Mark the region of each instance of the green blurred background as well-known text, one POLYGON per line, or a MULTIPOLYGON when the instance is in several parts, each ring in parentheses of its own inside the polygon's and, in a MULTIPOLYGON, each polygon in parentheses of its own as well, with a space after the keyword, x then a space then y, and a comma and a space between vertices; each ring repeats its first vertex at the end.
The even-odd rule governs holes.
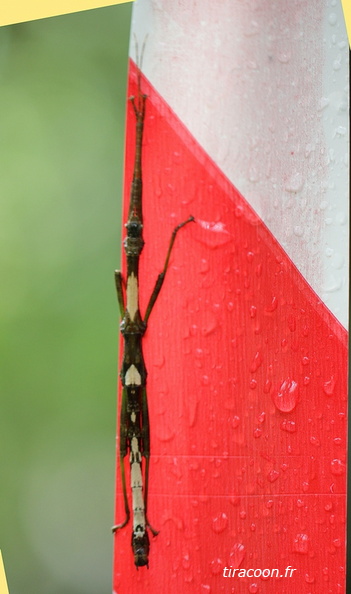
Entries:
POLYGON ((120 224, 127 63, 131 10, 130 3, 0 28, 0 115, 1 119, 0 232, 0 320, 0 392, 1 402, 0 425, 1 462, 0 539, 10 594, 101 594, 111 592, 114 477, 118 327, 118 311, 113 282, 113 271, 120 261, 120 224))

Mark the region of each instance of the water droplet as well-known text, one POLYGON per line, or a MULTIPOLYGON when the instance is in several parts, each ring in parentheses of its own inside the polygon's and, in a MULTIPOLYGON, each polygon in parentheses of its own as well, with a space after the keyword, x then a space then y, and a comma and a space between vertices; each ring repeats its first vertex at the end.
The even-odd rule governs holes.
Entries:
POLYGON ((184 569, 189 569, 190 565, 190 558, 189 553, 187 553, 183 555, 182 561, 182 565, 184 569))
POLYGON ((281 341, 282 350, 283 348, 286 352, 286 350, 288 346, 288 342, 286 338, 283 338, 281 341))
POLYGON ((238 568, 243 561, 246 553, 244 545, 240 543, 235 543, 231 551, 229 556, 230 560, 230 564, 234 568, 238 568))
POLYGON ((304 233, 304 228, 301 226, 299 225, 295 225, 293 229, 294 234, 298 237, 302 237, 304 233))
POLYGON ((252 20, 249 24, 244 30, 244 35, 248 37, 255 35, 259 32, 259 25, 257 21, 252 20))
POLYGON ((291 58, 291 52, 287 52, 283 51, 285 52, 281 52, 277 55, 278 61, 284 64, 289 62, 291 58))
POLYGON ((335 218, 337 223, 341 224, 339 225, 346 225, 344 224, 348 223, 348 216, 347 212, 339 212, 341 213, 337 213, 335 218))
POLYGON ((249 169, 248 175, 249 179, 250 182, 255 183, 259 180, 258 172, 256 168, 253 166, 252 165, 249 169))
POLYGON ((309 539, 307 535, 305 534, 297 534, 294 540, 293 549, 294 552, 297 552, 303 554, 307 554, 309 546, 309 539))
POLYGON ((201 259, 200 264, 200 273, 203 274, 207 273, 209 269, 209 264, 207 260, 205 259, 201 259))
POLYGON ((277 309, 278 305, 278 301, 277 297, 273 296, 271 302, 268 306, 265 307, 265 312, 270 313, 274 312, 277 309))
POLYGON ((328 396, 329 396, 333 395, 335 387, 336 381, 336 377, 332 375, 330 379, 324 382, 323 389, 324 393, 328 396))
POLYGON ((342 254, 339 253, 335 253, 334 256, 332 265, 336 268, 336 269, 341 270, 345 264, 345 259, 342 254))
POLYGON ((345 472, 345 464, 339 459, 335 459, 331 461, 331 471, 333 475, 340 476, 344 474, 345 472))
POLYGON ((261 352, 257 351, 255 355, 251 364, 250 371, 251 373, 255 373, 260 366, 262 365, 262 361, 263 361, 261 352))
POLYGON ((245 510, 241 510, 243 511, 240 511, 239 515, 240 519, 246 519, 247 514, 245 510))
POLYGON ((265 505, 266 505, 267 509, 268 509, 272 508, 274 501, 273 503, 273 499, 272 501, 271 499, 267 501, 265 505))
POLYGON ((330 103, 330 102, 329 98, 325 97, 322 97, 319 102, 318 108, 318 111, 321 111, 327 107, 330 103))
POLYGON ((308 324, 305 324, 302 329, 302 333, 304 337, 305 337, 309 336, 310 329, 308 324))
POLYGON ((328 19, 329 24, 333 26, 337 23, 337 17, 336 13, 333 12, 329 14, 328 19))
POLYGON ((257 313, 257 309, 256 307, 252 305, 249 310, 250 316, 251 318, 255 318, 257 313))
POLYGON ((301 174, 302 173, 296 172, 288 179, 285 185, 285 190, 290 193, 296 193, 302 190, 302 189, 304 185, 304 180, 301 174))
POLYGON ((165 363, 165 359, 163 355, 161 355, 157 357, 153 360, 153 365, 158 368, 162 368, 163 367, 165 363))
POLYGON ((194 427, 196 423, 197 417, 198 416, 199 400, 197 396, 192 398, 188 404, 188 410, 189 410, 188 415, 189 427, 194 427))
POLYGON ((308 574, 305 574, 305 579, 306 583, 311 584, 315 582, 315 577, 308 574))
POLYGON ((310 442, 311 444, 316 446, 319 447, 320 445, 320 440, 318 438, 314 436, 310 436, 310 442))
POLYGON ((215 332, 215 331, 218 326, 217 318, 215 316, 208 312, 206 318, 206 322, 201 331, 202 335, 206 337, 210 335, 215 332))
POLYGON ((168 442, 172 441, 175 437, 176 433, 174 427, 166 426, 165 422, 161 422, 155 431, 156 436, 160 441, 164 442, 168 442))
POLYGON ((231 241, 231 237, 230 233, 226 230, 224 224, 221 222, 212 222, 204 221, 197 219, 198 226, 206 232, 202 233, 195 234, 195 239, 211 248, 215 248, 226 244, 231 241))
POLYGON ((266 380, 266 381, 263 388, 263 392, 266 394, 268 394, 270 392, 272 384, 271 380, 266 380))
POLYGON ((295 433, 296 429, 296 425, 295 421, 288 421, 287 419, 283 419, 285 420, 281 422, 280 427, 282 431, 286 431, 288 433, 295 433))
POLYGON ((234 507, 238 506, 240 502, 240 498, 237 496, 231 496, 229 500, 229 501, 234 507))
POLYGON ((201 594, 209 594, 211 593, 211 589, 210 585, 205 584, 201 584, 201 594))
POLYGON ((287 321, 289 329, 291 332, 295 332, 296 330, 296 320, 294 316, 290 315, 289 314, 287 321))
POLYGON ((236 415, 232 418, 231 424, 233 429, 237 428, 240 423, 240 417, 236 415))
POLYGON ((197 325, 193 324, 190 327, 190 336, 194 336, 193 337, 197 335, 198 329, 197 325))
POLYGON ((267 478, 271 483, 275 482, 279 477, 280 475, 279 471, 273 469, 268 473, 267 478))
POLYGON ((262 433, 262 429, 258 428, 255 428, 253 434, 254 438, 257 438, 261 437, 262 433))
POLYGON ((304 493, 308 492, 309 488, 309 483, 308 481, 304 481, 303 483, 302 481, 302 490, 304 493))
POLYGON ((215 575, 222 573, 223 567, 223 563, 221 559, 217 558, 217 559, 212 560, 210 565, 212 574, 215 575))
POLYGON ((262 424, 265 421, 266 417, 266 413, 264 412, 262 412, 258 417, 258 422, 262 424))
POLYGON ((253 379, 251 379, 249 383, 249 388, 253 390, 257 388, 257 380, 253 379))
POLYGON ((172 458, 174 459, 170 461, 170 471, 173 476, 179 481, 182 479, 183 473, 181 465, 178 465, 178 459, 176 458, 172 458))
POLYGON ((226 514, 224 513, 220 513, 219 515, 212 519, 212 530, 217 534, 224 532, 228 525, 228 518, 226 514))
POLYGON ((296 407, 299 395, 298 386, 297 382, 289 378, 283 381, 279 389, 273 393, 272 398, 274 403, 278 410, 282 412, 290 412, 296 407))

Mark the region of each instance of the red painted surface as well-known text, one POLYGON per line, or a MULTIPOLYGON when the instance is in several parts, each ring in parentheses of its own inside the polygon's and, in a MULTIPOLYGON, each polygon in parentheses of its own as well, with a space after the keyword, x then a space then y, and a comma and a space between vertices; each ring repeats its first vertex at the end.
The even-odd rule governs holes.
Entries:
MULTIPOLYGON (((194 592, 199 593, 237 592, 262 593, 344 593, 345 549, 345 498, 347 334, 308 285, 271 234, 244 199, 216 167, 145 79, 142 88, 148 95, 143 157, 144 179, 144 248, 141 264, 141 308, 142 314, 163 264, 172 228, 191 214, 198 220, 179 232, 165 284, 151 316, 145 341, 152 454, 150 469, 149 520, 161 533, 151 540, 150 569, 135 570, 130 544, 131 524, 115 535, 114 590, 117 594, 194 592), (224 567, 247 569, 278 569, 284 576, 287 565, 295 569, 292 577, 223 577, 224 567)), ((128 202, 134 150, 134 117, 129 106, 127 130, 125 206, 128 202)), ((119 473, 117 477, 117 522, 124 518, 119 473)), ((129 94, 135 93, 135 68, 131 65, 129 94)))

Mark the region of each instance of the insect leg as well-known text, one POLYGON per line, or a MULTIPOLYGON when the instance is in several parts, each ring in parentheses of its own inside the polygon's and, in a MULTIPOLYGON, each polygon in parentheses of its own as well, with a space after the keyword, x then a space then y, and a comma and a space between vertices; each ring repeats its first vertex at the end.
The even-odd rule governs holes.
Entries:
POLYGON ((112 531, 114 532, 118 529, 122 528, 128 524, 130 517, 130 512, 128 500, 126 484, 125 467, 124 460, 127 453, 128 447, 127 441, 128 435, 128 431, 129 423, 127 411, 127 393, 126 388, 123 388, 122 395, 121 417, 120 420, 120 463, 122 486, 123 495, 124 499, 125 511, 126 516, 124 521, 120 524, 112 526, 112 531))
POLYGON ((150 453, 150 440, 149 419, 147 397, 147 393, 145 387, 142 392, 142 431, 141 429, 142 436, 143 450, 142 454, 145 459, 145 475, 144 498, 144 504, 145 512, 146 524, 155 537, 158 533, 151 525, 148 520, 147 513, 148 488, 150 453))
POLYGON ((175 240, 177 234, 180 229, 190 222, 195 221, 194 217, 190 216, 187 220, 181 223, 173 230, 167 253, 165 262, 163 270, 159 275, 149 301, 144 318, 144 322, 147 323, 149 317, 160 291, 163 284, 166 273, 168 266, 171 253, 175 240))
POLYGON ((123 318, 125 312, 124 297, 123 284, 123 280, 122 275, 120 271, 116 270, 114 274, 115 274, 115 282, 118 300, 120 312, 121 317, 123 318))

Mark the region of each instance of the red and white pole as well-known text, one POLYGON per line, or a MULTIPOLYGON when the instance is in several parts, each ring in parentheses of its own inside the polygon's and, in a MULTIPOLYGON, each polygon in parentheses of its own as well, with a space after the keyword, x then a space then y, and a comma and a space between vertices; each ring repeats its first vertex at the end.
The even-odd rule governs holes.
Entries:
MULTIPOLYGON (((134 6, 133 30, 140 47, 148 34, 143 64, 143 87, 148 96, 143 157, 145 247, 141 263, 141 310, 145 307, 163 263, 172 228, 191 214, 198 220, 178 238, 165 284, 151 317, 145 341, 151 433, 149 520, 161 533, 151 542, 150 569, 136 572, 130 547, 131 531, 128 527, 115 536, 114 593, 195 592, 345 592, 346 412, 347 390, 347 186, 347 72, 348 44, 339 0, 284 3, 260 0, 245 3, 228 0, 192 2, 140 0, 134 6), (261 572, 278 568, 280 579, 261 572)), ((125 196, 127 202, 134 154, 134 120, 129 109, 127 126, 125 196)), ((117 479, 117 515, 123 516, 123 504, 117 479)), ((135 67, 130 63, 129 94, 135 87, 135 67)))

